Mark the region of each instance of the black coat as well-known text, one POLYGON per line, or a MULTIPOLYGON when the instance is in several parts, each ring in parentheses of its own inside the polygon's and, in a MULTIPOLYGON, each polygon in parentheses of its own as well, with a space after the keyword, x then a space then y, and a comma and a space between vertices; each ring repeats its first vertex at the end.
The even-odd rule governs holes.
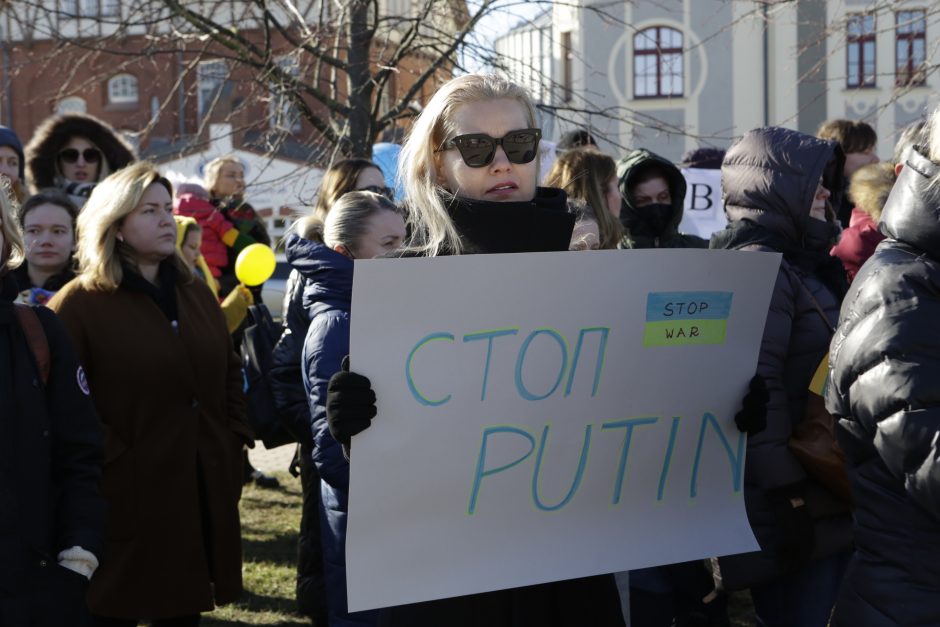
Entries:
POLYGON ((87 387, 82 388, 83 374, 66 331, 51 310, 34 307, 49 344, 51 365, 48 383, 44 386, 11 304, 17 292, 11 276, 0 277, 0 469, 0 624, 28 624, 24 617, 41 618, 39 624, 68 624, 62 619, 44 613, 67 608, 66 595, 80 603, 85 578, 57 565, 57 553, 77 545, 102 559, 106 505, 97 488, 103 460, 103 436, 87 387), (41 603, 31 609, 26 605, 38 597, 41 603))
POLYGON ((802 497, 814 519, 814 558, 826 557, 851 548, 849 509, 808 475, 786 445, 796 425, 804 419, 810 381, 828 349, 841 298, 839 279, 845 280, 838 260, 828 255, 829 244, 817 234, 833 227, 809 215, 819 180, 834 177, 832 185, 840 185, 841 159, 835 143, 773 126, 750 132, 728 150, 722 169, 722 187, 730 226, 712 236, 711 248, 781 252, 785 254, 773 290, 758 359, 758 372, 766 381, 770 397, 767 409, 767 428, 748 439, 744 482, 745 510, 762 551, 719 558, 723 578, 728 589, 750 587, 781 576, 775 555, 783 530, 773 510, 775 495, 792 490, 802 497), (807 248, 816 236, 816 248, 807 248))
POLYGON ((310 412, 307 396, 304 389, 301 361, 304 340, 311 320, 303 304, 305 281, 302 272, 309 266, 309 252, 315 244, 292 233, 285 245, 287 260, 293 267, 286 285, 281 335, 272 352, 272 365, 270 376, 272 393, 279 416, 290 433, 307 453, 313 448, 310 412))
POLYGON ((940 188, 930 187, 940 179, 940 167, 913 149, 883 211, 880 228, 888 237, 858 273, 841 311, 840 326, 830 351, 831 375, 826 406, 838 419, 837 434, 849 461, 851 485, 856 502, 855 533, 857 547, 838 602, 833 625, 861 627, 940 625, 940 332, 940 226, 937 221, 940 188))

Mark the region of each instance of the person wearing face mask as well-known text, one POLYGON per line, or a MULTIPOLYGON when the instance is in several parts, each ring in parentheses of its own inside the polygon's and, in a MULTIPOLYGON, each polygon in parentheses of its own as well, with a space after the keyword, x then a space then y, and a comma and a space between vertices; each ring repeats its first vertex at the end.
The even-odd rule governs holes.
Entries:
POLYGON ((49 117, 40 124, 26 148, 26 173, 32 193, 48 188, 57 188, 66 193, 75 205, 81 209, 97 183, 112 173, 137 160, 134 150, 111 126, 96 118, 86 114, 70 113, 49 117))
POLYGON ((852 550, 850 507, 808 473, 788 447, 790 437, 806 415, 809 383, 828 350, 847 285, 841 263, 828 252, 840 232, 833 206, 840 206, 844 157, 838 144, 777 126, 751 130, 728 149, 722 167, 722 188, 728 227, 712 236, 710 248, 749 251, 775 251, 783 254, 768 313, 758 360, 758 373, 764 378, 769 395, 765 430, 748 438, 744 482, 745 508, 761 551, 719 558, 721 576, 727 589, 750 588, 759 626, 826 627, 852 550))
POLYGON ((645 149, 638 149, 631 152, 617 163, 617 173, 622 202, 620 217, 625 232, 621 248, 706 248, 708 244, 706 240, 693 235, 679 233, 678 228, 682 220, 686 186, 686 182, 679 169, 669 161, 645 149))
POLYGON ((0 176, 6 178, 12 189, 13 195, 17 202, 22 203, 26 197, 25 174, 25 160, 22 142, 13 130, 5 126, 0 126, 0 176))
MULTIPOLYGON (((473 74, 457 77, 440 87, 416 119, 402 149, 399 177, 403 181, 410 236, 399 255, 411 257, 430 257, 462 254, 567 251, 576 217, 567 211, 567 197, 562 189, 537 187, 539 167, 537 158, 540 135, 533 102, 524 88, 495 75, 473 74)), ((625 624, 613 575, 605 575, 381 609, 378 623, 384 627, 410 626, 498 627, 591 625, 597 627, 621 627, 625 624)), ((348 449, 351 437, 368 427, 380 407, 367 377, 343 370, 330 379, 324 400, 327 424, 334 439, 348 449)))
POLYGON ((176 250, 177 231, 172 212, 172 186, 150 163, 137 163, 111 175, 96 187, 78 221, 80 274, 49 302, 63 323, 87 372, 87 385, 105 430, 105 461, 100 487, 109 507, 104 559, 89 588, 88 603, 99 627, 136 626, 141 618, 156 626, 186 627, 200 624, 200 613, 236 600, 242 595, 241 544, 238 504, 241 488, 241 447, 254 441, 246 422, 241 366, 215 296, 204 283, 194 278, 176 250))
POLYGON ((20 208, 18 216, 26 247, 26 260, 13 273, 20 290, 19 302, 44 306, 59 289, 75 277, 73 258, 76 240, 75 231, 78 210, 65 193, 55 189, 49 189, 29 197, 20 208))

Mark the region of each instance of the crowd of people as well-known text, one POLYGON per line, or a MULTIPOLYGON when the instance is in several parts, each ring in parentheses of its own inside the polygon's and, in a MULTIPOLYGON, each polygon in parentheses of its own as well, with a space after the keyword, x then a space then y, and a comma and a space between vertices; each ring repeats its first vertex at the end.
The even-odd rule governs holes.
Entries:
MULTIPOLYGON (((540 162, 541 128, 527 90, 496 75, 470 74, 443 84, 411 125, 394 174, 363 158, 342 160, 326 170, 316 203, 283 242, 291 271, 270 376, 273 402, 286 433, 296 442, 302 492, 296 594, 299 609, 317 626, 620 626, 626 623, 613 574, 353 613, 346 606, 345 542, 352 438, 382 418, 382 400, 348 360, 354 267, 359 259, 606 249, 691 248, 782 252, 753 380, 734 422, 748 434, 744 504, 760 551, 631 571, 628 621, 636 627, 728 626, 727 592, 748 589, 759 626, 839 626, 940 625, 940 400, 932 379, 940 369, 940 346, 930 317, 940 305, 940 110, 902 133, 891 163, 878 162, 875 131, 863 121, 829 120, 813 136, 776 126, 750 130, 724 151, 711 146, 688 152, 679 165, 640 147, 616 159, 580 128, 562 137, 550 167, 540 162), (687 185, 681 168, 720 168, 727 227, 707 239, 680 232, 687 185), (810 415, 827 427, 839 477, 828 477, 801 455, 795 442, 810 415), (825 409, 814 403, 811 388, 828 367, 825 409), (851 493, 834 488, 830 478, 849 482, 851 493), (404 196, 397 201, 390 180, 395 175, 404 196)), ((234 156, 219 157, 205 166, 204 184, 171 185, 156 166, 141 160, 110 126, 86 114, 64 114, 44 121, 25 147, 13 130, 0 126, 0 530, 0 625, 197 626, 201 614, 242 595, 242 562, 238 502, 245 479, 277 485, 247 465, 246 448, 255 444, 246 409, 238 339, 263 286, 241 286, 234 270, 239 252, 254 243, 272 245, 264 224, 247 201, 243 166, 234 156)))

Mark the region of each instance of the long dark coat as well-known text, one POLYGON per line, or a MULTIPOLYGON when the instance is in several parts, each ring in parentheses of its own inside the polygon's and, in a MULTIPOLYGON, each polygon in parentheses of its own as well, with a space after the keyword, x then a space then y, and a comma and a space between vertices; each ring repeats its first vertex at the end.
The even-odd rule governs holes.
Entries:
POLYGON ((0 276, 0 566, 0 625, 28 625, 39 627, 81 624, 82 596, 88 582, 84 577, 57 564, 58 553, 77 545, 101 559, 104 541, 105 503, 97 490, 103 456, 103 436, 90 398, 81 387, 80 367, 65 330, 50 310, 41 307, 33 308, 48 342, 50 365, 48 381, 44 384, 35 365, 36 360, 11 305, 17 291, 11 275, 0 276))
POLYGON ((842 273, 837 260, 829 257, 825 241, 817 249, 819 264, 803 263, 814 223, 824 224, 808 215, 820 180, 833 189, 841 189, 842 156, 835 144, 783 128, 767 127, 750 132, 728 150, 722 168, 722 187, 729 227, 712 236, 711 248, 784 252, 784 258, 774 286, 761 344, 757 371, 766 381, 769 393, 766 430, 748 438, 744 482, 745 510, 762 551, 722 557, 719 561, 725 586, 730 589, 748 588, 782 576, 776 555, 781 529, 772 507, 772 492, 798 485, 814 523, 813 559, 824 558, 851 549, 851 519, 847 507, 808 474, 786 445, 796 425, 804 420, 810 379, 827 352, 841 297, 825 279, 832 273, 842 273))
POLYGON ((915 150, 910 152, 881 217, 881 230, 888 236, 858 274, 842 308, 839 329, 830 349, 831 377, 827 393, 827 409, 838 418, 837 434, 847 457, 856 507, 854 528, 857 547, 838 600, 833 625, 859 627, 940 625, 940 357, 940 226, 936 220, 940 199, 940 167, 915 150))
POLYGON ((214 604, 234 601, 242 592, 240 527, 238 510, 242 473, 241 444, 251 440, 250 430, 243 421, 245 410, 240 369, 220 307, 208 287, 198 280, 177 284, 178 334, 151 296, 122 288, 110 291, 88 288, 73 280, 50 303, 67 328, 86 371, 92 396, 106 431, 106 460, 100 489, 110 506, 104 559, 90 586, 89 605, 94 614, 123 618, 164 618, 211 610, 214 604))

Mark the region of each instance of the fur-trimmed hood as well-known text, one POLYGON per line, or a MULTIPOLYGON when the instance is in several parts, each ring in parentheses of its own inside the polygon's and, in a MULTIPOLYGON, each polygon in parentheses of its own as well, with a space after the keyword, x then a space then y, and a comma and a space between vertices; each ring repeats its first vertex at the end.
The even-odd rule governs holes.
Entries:
POLYGON ((58 176, 57 155, 72 136, 79 136, 86 138, 102 152, 105 162, 99 172, 99 181, 109 174, 126 166, 137 159, 134 149, 108 124, 90 115, 74 113, 51 116, 40 124, 26 148, 26 172, 32 193, 44 188, 57 186, 56 180, 58 176))

